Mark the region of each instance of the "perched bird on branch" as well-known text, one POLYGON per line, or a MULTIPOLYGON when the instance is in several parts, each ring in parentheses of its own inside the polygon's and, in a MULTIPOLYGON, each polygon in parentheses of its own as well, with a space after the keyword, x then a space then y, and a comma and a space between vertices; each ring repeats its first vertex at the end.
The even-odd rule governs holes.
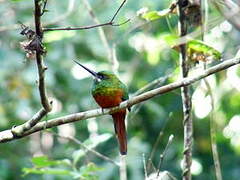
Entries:
MULTIPOLYGON (((122 102, 128 99, 129 99, 127 87, 119 80, 115 74, 109 71, 101 71, 97 73, 91 70, 79 63, 79 62, 75 61, 75 62, 95 77, 92 89, 92 95, 99 106, 103 108, 109 108, 117 106, 122 102)), ((120 152, 121 155, 126 155, 127 153, 127 143, 126 130, 125 123, 126 109, 122 109, 122 110, 115 112, 111 114, 114 122, 115 133, 116 133, 118 140, 120 152)), ((130 112, 130 107, 129 110, 130 112)))

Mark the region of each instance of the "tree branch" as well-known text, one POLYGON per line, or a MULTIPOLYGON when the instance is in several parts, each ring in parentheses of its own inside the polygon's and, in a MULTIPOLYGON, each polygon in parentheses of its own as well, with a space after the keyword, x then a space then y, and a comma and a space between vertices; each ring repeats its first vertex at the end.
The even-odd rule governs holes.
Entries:
MULTIPOLYGON (((11 129, 0 132, 0 143, 1 143, 5 142, 24 137, 36 132, 40 131, 44 129, 50 128, 64 124, 73 122, 90 118, 108 114, 118 111, 118 110, 126 108, 147 100, 152 98, 158 95, 166 93, 175 90, 175 89, 189 85, 206 77, 213 74, 226 69, 232 66, 236 65, 240 63, 240 57, 236 57, 236 58, 231 59, 223 62, 219 64, 205 70, 200 73, 195 75, 191 77, 184 78, 178 81, 169 84, 149 91, 137 96, 133 97, 128 100, 123 102, 117 107, 106 109, 98 109, 72 114, 57 118, 48 120, 44 122, 40 122, 38 123, 32 128, 31 129, 20 136, 17 137, 12 134, 11 129)), ((23 128, 21 127, 25 124, 14 127, 16 128, 18 132, 18 128, 23 128)))
MULTIPOLYGON (((185 86, 181 88, 181 92, 183 108, 183 116, 184 136, 184 140, 183 161, 183 170, 182 179, 185 180, 191 180, 191 173, 192 153, 192 144, 193 138, 192 140, 193 128, 191 114, 192 104, 191 99, 190 90, 188 86, 185 86)), ((188 5, 189 1, 187 0, 179 0, 178 2, 179 16, 179 33, 180 37, 183 37, 187 35, 187 18, 185 12, 184 14, 185 9, 188 5)), ((189 68, 187 61, 186 47, 185 43, 181 45, 180 46, 180 57, 181 73, 183 78, 185 78, 188 76, 189 68)))
MULTIPOLYGON (((214 163, 216 178, 218 180, 222 180, 222 176, 220 163, 217 146, 216 138, 216 132, 214 119, 215 105, 214 107, 215 102, 213 93, 210 84, 207 79, 203 79, 204 82, 206 86, 210 96, 212 109, 210 116, 210 131, 211 143, 213 159, 214 163)), ((202 18, 204 21, 203 26, 202 39, 204 42, 205 36, 205 32, 207 32, 208 20, 208 1, 206 0, 204 0, 204 17, 202 18)), ((203 66, 204 69, 206 69, 206 63, 204 63, 203 66)))
POLYGON ((212 109, 210 116, 210 134, 211 142, 212 152, 214 164, 215 170, 216 180, 222 180, 221 164, 220 163, 218 151, 216 138, 216 134, 215 111, 215 105, 214 96, 210 85, 206 78, 205 80, 204 78, 204 82, 206 86, 210 96, 212 109))
POLYGON ((120 166, 119 163, 118 163, 106 156, 98 152, 91 148, 90 148, 83 143, 77 139, 71 136, 67 136, 58 134, 54 132, 49 132, 56 136, 62 138, 70 140, 79 145, 88 151, 94 154, 98 157, 113 164, 117 166, 120 166))
POLYGON ((164 151, 163 152, 160 156, 160 158, 158 166, 157 177, 159 177, 159 174, 161 170, 162 165, 164 158, 166 155, 167 151, 169 148, 169 147, 171 144, 173 140, 174 136, 171 134, 169 137, 167 144, 165 147, 164 151))
MULTIPOLYGON (((111 68, 114 73, 117 73, 117 71, 119 64, 116 57, 115 50, 115 45, 111 46, 107 39, 107 37, 105 33, 103 28, 101 27, 99 27, 98 30, 99 35, 104 47, 105 47, 107 54, 110 65, 111 68)), ((100 22, 94 12, 88 0, 83 0, 83 2, 90 15, 92 19, 96 24, 100 24, 100 22)))
POLYGON ((120 6, 115 13, 109 22, 105 23, 98 24, 94 25, 79 27, 70 27, 54 28, 43 28, 43 31, 49 31, 64 30, 66 31, 71 30, 83 30, 90 29, 98 27, 107 26, 120 26, 130 21, 130 19, 129 19, 124 22, 119 24, 115 24, 114 21, 121 8, 122 8, 126 1, 127 0, 124 0, 121 4, 120 6))
POLYGON ((41 109, 28 121, 21 125, 22 126, 17 128, 13 127, 11 130, 11 131, 13 135, 13 136, 20 137, 24 134, 24 132, 28 131, 29 130, 37 124, 47 113, 47 111, 43 108, 41 109))
POLYGON ((45 86, 45 82, 44 78, 45 74, 44 74, 47 69, 48 68, 44 65, 42 56, 43 52, 43 48, 41 48, 42 42, 41 43, 43 35, 43 34, 41 26, 41 17, 42 15, 40 1, 42 0, 34 0, 35 8, 34 16, 35 18, 35 27, 37 42, 40 44, 37 44, 36 53, 36 60, 38 69, 39 81, 38 80, 39 85, 39 89, 41 101, 42 105, 47 112, 50 112, 52 108, 51 102, 49 102, 45 86))

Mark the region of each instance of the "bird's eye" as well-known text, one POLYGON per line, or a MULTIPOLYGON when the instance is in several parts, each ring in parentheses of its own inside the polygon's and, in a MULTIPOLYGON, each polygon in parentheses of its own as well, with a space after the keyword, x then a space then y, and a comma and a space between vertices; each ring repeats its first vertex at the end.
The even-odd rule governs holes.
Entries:
POLYGON ((98 73, 98 78, 102 80, 106 78, 105 77, 103 74, 98 73))

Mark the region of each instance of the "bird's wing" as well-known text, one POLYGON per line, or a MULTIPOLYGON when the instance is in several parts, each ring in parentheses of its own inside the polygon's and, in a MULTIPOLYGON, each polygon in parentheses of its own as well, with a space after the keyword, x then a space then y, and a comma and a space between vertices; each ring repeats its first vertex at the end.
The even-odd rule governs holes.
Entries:
MULTIPOLYGON (((123 94, 122 101, 128 100, 129 98, 128 92, 128 88, 123 84, 122 83, 123 94)), ((128 107, 129 112, 132 110, 130 109, 132 108, 128 107)))

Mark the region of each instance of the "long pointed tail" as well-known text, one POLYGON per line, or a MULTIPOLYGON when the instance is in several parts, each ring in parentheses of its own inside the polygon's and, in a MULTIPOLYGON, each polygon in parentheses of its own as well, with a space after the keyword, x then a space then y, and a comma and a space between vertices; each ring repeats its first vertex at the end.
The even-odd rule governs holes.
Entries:
POLYGON ((122 110, 124 111, 117 112, 113 114, 112 115, 114 122, 115 133, 116 133, 118 139, 120 151, 121 155, 126 155, 127 153, 127 139, 126 135, 125 120, 126 110, 122 110))

